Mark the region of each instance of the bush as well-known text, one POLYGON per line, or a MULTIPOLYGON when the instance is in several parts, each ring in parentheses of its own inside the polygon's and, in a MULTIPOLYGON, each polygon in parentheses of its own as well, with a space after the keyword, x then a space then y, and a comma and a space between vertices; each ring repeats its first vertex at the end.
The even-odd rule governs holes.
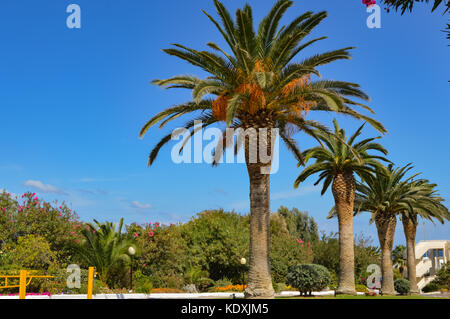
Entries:
POLYGON ((438 291, 440 290, 440 286, 436 283, 434 282, 435 281, 431 282, 425 286, 422 290, 424 292, 433 292, 438 291))
POLYGON ((215 282, 215 287, 223 287, 227 286, 232 285, 232 281, 225 277, 221 279, 220 279, 215 282))
POLYGON ((275 293, 278 293, 282 291, 286 290, 286 284, 284 283, 273 283, 273 286, 275 293))
POLYGON ((153 287, 151 280, 148 276, 143 275, 141 271, 137 270, 134 274, 135 286, 135 291, 139 293, 144 293, 149 294, 151 291, 153 287))
POLYGON ((399 279, 395 280, 394 285, 395 290, 402 295, 406 295, 409 293, 411 286, 409 280, 402 278, 403 279, 399 279))
POLYGON ((215 286, 214 291, 219 292, 243 292, 246 287, 246 285, 227 285, 229 286, 220 287, 216 287, 215 286))
POLYGON ((171 288, 155 288, 151 290, 151 293, 185 293, 185 291, 179 289, 171 288))
POLYGON ((287 277, 287 282, 289 285, 298 289, 303 296, 307 294, 311 295, 312 291, 319 291, 323 289, 328 286, 331 282, 331 277, 330 273, 324 266, 313 264, 304 264, 300 265, 297 265, 290 268, 287 277))
POLYGON ((364 292, 364 293, 368 292, 368 289, 365 285, 361 284, 356 284, 355 286, 355 290, 358 292, 364 292))
POLYGON ((436 275, 436 279, 434 280, 440 287, 441 288, 446 289, 450 289, 450 262, 448 262, 445 266, 438 271, 436 275))

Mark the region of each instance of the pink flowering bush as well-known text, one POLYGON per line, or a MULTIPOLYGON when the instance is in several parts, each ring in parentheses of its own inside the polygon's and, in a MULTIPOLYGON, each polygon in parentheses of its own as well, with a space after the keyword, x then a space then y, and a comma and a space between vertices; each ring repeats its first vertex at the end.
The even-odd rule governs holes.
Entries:
MULTIPOLYGON (((0 194, 0 242, 6 247, 0 247, 0 250, 8 249, 17 243, 18 238, 29 235, 40 236, 48 242, 51 250, 55 253, 56 260, 60 263, 70 263, 71 249, 75 241, 81 237, 80 230, 82 225, 77 214, 70 209, 64 202, 59 204, 56 201, 52 203, 47 202, 37 197, 35 193, 28 192, 15 199, 10 193, 4 192, 0 194)), ((2 266, 0 258, 0 267, 2 266)))

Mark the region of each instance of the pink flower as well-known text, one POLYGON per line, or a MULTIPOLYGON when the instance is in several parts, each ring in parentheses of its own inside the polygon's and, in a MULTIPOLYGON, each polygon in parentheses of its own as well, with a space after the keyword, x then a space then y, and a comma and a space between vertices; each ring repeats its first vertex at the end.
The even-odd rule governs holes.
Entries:
POLYGON ((153 231, 149 231, 148 234, 150 237, 153 237, 154 235, 153 231))
POLYGON ((134 233, 135 238, 136 237, 140 237, 139 236, 137 233, 134 233))
POLYGON ((301 244, 305 243, 301 240, 302 239, 297 238, 296 241, 301 244))

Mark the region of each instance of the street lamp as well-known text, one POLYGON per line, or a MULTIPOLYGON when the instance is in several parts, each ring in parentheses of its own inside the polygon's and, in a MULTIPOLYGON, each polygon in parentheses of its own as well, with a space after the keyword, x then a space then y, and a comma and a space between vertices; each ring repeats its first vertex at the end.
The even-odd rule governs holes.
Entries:
POLYGON ((133 269, 132 271, 133 265, 133 256, 135 255, 136 251, 134 247, 130 246, 128 249, 128 254, 129 254, 131 258, 130 267, 130 292, 132 292, 133 284, 132 277, 133 279, 133 269))
MULTIPOLYGON (((243 286, 244 288, 245 282, 245 268, 243 271, 242 278, 243 278, 242 280, 243 286)), ((241 258, 240 262, 243 267, 246 263, 246 260, 243 256, 243 258, 241 258)))

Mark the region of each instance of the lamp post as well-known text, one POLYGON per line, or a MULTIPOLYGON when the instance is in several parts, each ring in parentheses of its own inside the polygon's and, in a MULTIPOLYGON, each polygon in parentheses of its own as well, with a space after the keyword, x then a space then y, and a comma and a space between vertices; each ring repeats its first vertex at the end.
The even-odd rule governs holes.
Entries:
POLYGON ((133 284, 133 256, 134 256, 136 252, 134 248, 135 247, 130 246, 128 249, 128 254, 129 254, 131 259, 130 264, 130 292, 132 292, 133 284))
MULTIPOLYGON (((243 288, 245 285, 245 268, 242 275, 242 276, 243 280, 242 278, 243 288)), ((243 267, 244 267, 245 263, 246 265, 246 260, 245 258, 241 258, 240 262, 243 267)))

